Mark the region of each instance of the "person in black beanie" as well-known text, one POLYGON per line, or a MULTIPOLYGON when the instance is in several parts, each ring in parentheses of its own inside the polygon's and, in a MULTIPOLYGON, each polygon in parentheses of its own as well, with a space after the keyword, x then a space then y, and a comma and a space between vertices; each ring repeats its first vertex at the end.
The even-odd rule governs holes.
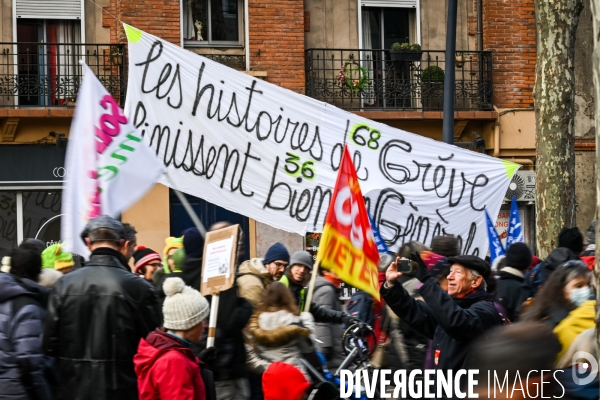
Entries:
POLYGON ((569 228, 564 227, 561 231, 558 236, 558 247, 564 247, 570 249, 575 255, 579 256, 584 249, 583 242, 584 242, 583 237, 581 233, 577 227, 569 228))
MULTIPOLYGON (((202 264, 202 260, 204 249, 204 239, 196 227, 187 229, 183 233, 183 243, 186 256, 185 257, 182 268, 181 277, 184 280, 185 284, 197 290, 200 290, 202 264)), ((169 278, 173 273, 168 275, 169 278)))
POLYGON ((498 300, 507 311, 507 317, 513 322, 517 321, 521 306, 527 299, 530 294, 529 288, 525 283, 525 272, 531 263, 532 257, 532 252, 527 244, 520 242, 510 244, 506 252, 505 265, 499 273, 499 278, 496 293, 498 300))

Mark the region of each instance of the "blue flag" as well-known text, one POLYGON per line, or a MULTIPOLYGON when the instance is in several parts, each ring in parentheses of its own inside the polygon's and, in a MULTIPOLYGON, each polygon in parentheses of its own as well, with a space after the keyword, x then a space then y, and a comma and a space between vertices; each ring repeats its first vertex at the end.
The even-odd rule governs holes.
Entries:
POLYGON ((504 249, 497 232, 486 209, 486 214, 488 237, 489 241, 490 253, 490 258, 492 265, 496 258, 505 254, 505 249, 504 249))
POLYGON ((388 254, 390 253, 388 248, 379 231, 375 224, 375 223, 371 216, 369 214, 369 219, 371 226, 374 238, 375 243, 377 247, 379 253, 383 253, 388 254))
POLYGON ((517 205, 516 197, 514 195, 512 198, 510 214, 507 234, 506 247, 510 246, 513 243, 520 242, 524 242, 524 236, 517 205))

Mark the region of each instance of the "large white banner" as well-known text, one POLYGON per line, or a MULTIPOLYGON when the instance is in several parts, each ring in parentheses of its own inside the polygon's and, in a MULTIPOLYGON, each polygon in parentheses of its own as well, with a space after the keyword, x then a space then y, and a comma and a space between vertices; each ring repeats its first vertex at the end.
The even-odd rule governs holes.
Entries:
POLYGON ((486 222, 483 210, 487 207, 491 215, 497 215, 509 183, 518 165, 412 134, 359 116, 231 69, 129 26, 125 26, 129 43, 129 77, 126 111, 147 141, 167 166, 173 183, 163 179, 162 183, 272 226, 301 234, 322 230, 345 143, 349 146, 368 208, 391 250, 396 250, 404 241, 417 240, 429 244, 433 236, 445 233, 460 236, 463 252, 484 256, 487 252, 486 222))
POLYGON ((89 219, 102 215, 108 215, 115 218, 141 198, 154 184, 159 175, 163 173, 164 167, 149 147, 145 145, 141 137, 115 101, 90 69, 84 65, 85 72, 82 85, 78 94, 75 112, 70 131, 65 164, 65 168, 69 172, 63 193, 61 233, 61 238, 65 250, 85 256, 89 256, 89 251, 79 236, 89 219))

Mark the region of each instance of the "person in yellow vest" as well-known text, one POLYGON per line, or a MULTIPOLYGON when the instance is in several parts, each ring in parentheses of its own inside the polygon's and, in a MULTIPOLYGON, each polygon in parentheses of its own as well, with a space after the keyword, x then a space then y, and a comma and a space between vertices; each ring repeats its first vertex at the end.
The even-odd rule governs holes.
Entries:
MULTIPOLYGON (((297 251, 291 256, 289 265, 284 274, 279 281, 285 285, 292 293, 301 312, 305 310, 306 300, 308 290, 305 286, 308 282, 313 266, 313 257, 306 251, 297 251)), ((313 315, 315 322, 322 323, 343 323, 347 326, 360 322, 360 321, 343 312, 325 308, 320 306, 311 301, 309 312, 313 315)))

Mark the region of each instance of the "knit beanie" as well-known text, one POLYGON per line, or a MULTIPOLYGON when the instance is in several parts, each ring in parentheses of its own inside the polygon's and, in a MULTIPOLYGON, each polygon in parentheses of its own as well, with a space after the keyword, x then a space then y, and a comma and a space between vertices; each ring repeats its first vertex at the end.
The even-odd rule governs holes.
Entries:
POLYGON ((169 237, 165 239, 165 247, 163 250, 163 262, 165 273, 169 273, 168 260, 168 254, 171 249, 178 249, 183 248, 183 237, 169 237))
POLYGON ((19 246, 19 248, 29 248, 36 251, 37 253, 41 255, 41 254, 46 248, 46 244, 42 241, 38 239, 30 238, 26 238, 19 246))
POLYGON ((133 255, 134 263, 134 271, 138 271, 139 269, 153 261, 157 261, 162 262, 160 255, 155 251, 149 248, 139 245, 133 255))
POLYGON ((172 254, 172 258, 174 263, 174 268, 173 272, 181 272, 184 261, 186 256, 184 248, 180 248, 172 254))
POLYGON ((41 253, 42 265, 43 268, 50 268, 55 269, 59 271, 63 269, 72 267, 75 265, 72 254, 67 252, 63 252, 62 249, 61 244, 55 244, 48 247, 41 253))
POLYGON ((298 251, 293 253, 290 259, 289 266, 290 268, 296 265, 300 265, 304 266, 310 270, 314 269, 313 268, 314 261, 312 255, 306 251, 298 251))
POLYGON ((277 242, 270 247, 267 251, 263 260, 263 264, 265 265, 279 260, 289 262, 290 256, 288 251, 283 244, 277 242))
POLYGON ((532 253, 528 245, 524 243, 520 242, 516 242, 511 244, 506 251, 505 262, 506 266, 515 268, 519 270, 524 271, 530 266, 532 257, 532 253))
POLYGON ((564 227, 560 232, 558 238, 558 247, 564 247, 569 249, 577 255, 582 252, 583 248, 583 237, 581 233, 577 227, 572 228, 568 228, 564 227))
POLYGON ((207 318, 209 313, 209 302, 196 290, 186 285, 181 278, 175 277, 165 279, 163 286, 163 290, 166 296, 162 307, 164 320, 163 326, 167 329, 173 330, 184 331, 189 329, 195 326, 207 318))
POLYGON ((204 239, 197 228, 193 227, 195 228, 190 228, 183 232, 183 246, 185 250, 186 255, 193 258, 200 258, 203 256, 204 248, 204 239))
POLYGON ((300 400, 311 386, 311 384, 300 370, 293 365, 281 362, 272 362, 264 373, 262 379, 262 384, 264 396, 264 400, 279 400, 283 399, 296 400, 300 400))

